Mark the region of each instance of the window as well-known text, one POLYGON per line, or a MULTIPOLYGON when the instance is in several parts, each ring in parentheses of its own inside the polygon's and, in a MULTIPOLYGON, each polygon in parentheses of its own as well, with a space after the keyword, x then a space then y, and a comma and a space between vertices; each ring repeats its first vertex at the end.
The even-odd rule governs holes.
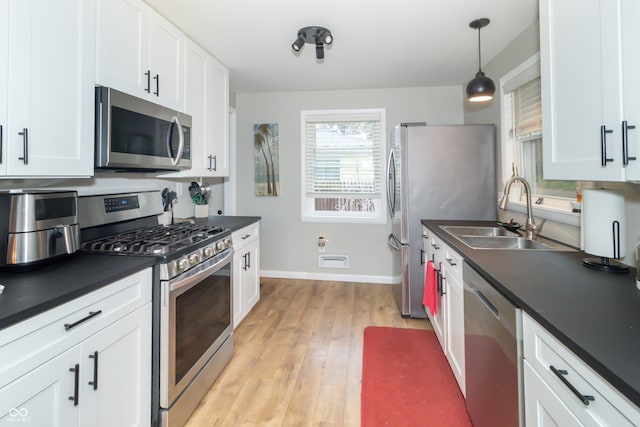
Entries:
POLYGON ((543 174, 542 137, 542 113, 539 56, 536 55, 501 79, 503 115, 502 121, 503 131, 503 177, 504 181, 514 174, 522 176, 530 183, 532 190, 536 197, 551 198, 557 197, 564 198, 576 198, 576 181, 545 180, 543 174))
POLYGON ((362 222, 383 223, 386 218, 382 201, 385 183, 383 173, 384 156, 385 112, 382 108, 361 110, 301 111, 302 143, 302 219, 308 221, 335 222, 362 222))

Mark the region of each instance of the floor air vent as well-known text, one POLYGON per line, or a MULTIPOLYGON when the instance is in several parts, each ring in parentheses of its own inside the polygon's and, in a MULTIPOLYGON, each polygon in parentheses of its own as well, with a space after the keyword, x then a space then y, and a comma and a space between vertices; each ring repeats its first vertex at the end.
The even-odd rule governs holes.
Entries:
POLYGON ((346 255, 318 255, 318 268, 349 268, 349 257, 346 255))

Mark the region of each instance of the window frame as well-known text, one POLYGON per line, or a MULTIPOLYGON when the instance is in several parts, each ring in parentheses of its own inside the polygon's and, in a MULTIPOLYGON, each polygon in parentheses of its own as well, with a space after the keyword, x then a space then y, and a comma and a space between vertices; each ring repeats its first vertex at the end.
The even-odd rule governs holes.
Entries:
POLYGON ((301 110, 300 116, 301 130, 301 181, 300 185, 301 205, 301 221, 308 222, 343 223, 385 224, 387 220, 387 210, 385 198, 386 191, 385 167, 387 146, 386 125, 386 108, 362 108, 360 109, 338 109, 316 110, 301 110), (375 213, 348 211, 315 211, 315 198, 307 196, 306 179, 307 162, 306 153, 306 126, 309 117, 331 116, 336 117, 344 116, 346 118, 358 115, 376 114, 380 116, 380 157, 379 161, 380 191, 379 198, 374 198, 375 213))
MULTIPOLYGON (((507 95, 528 80, 518 81, 523 76, 535 77, 540 75, 540 54, 536 53, 507 73, 500 80, 499 88, 500 104, 500 126, 501 170, 500 197, 504 189, 504 185, 512 177, 512 163, 518 167, 518 175, 523 176, 522 166, 523 156, 521 143, 514 143, 514 138, 510 135, 511 127, 505 124, 514 122, 514 111, 511 99, 507 95), (536 73, 534 67, 538 69, 536 73)), ((541 196, 544 200, 544 205, 533 205, 535 215, 544 218, 568 224, 579 226, 580 222, 579 213, 572 212, 571 201, 576 202, 575 197, 571 198, 547 195, 543 193, 532 193, 533 202, 541 196)), ((510 192, 509 201, 509 209, 517 212, 526 213, 526 202, 524 190, 517 192, 515 183, 510 192)))

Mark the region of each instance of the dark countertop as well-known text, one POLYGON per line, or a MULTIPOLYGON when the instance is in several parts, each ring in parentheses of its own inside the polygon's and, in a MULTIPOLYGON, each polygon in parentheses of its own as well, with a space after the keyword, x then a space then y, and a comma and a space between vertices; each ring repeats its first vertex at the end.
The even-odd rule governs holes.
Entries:
MULTIPOLYGON (((0 330, 74 299, 140 270, 155 264, 156 260, 152 257, 142 257, 77 253, 63 260, 54 262, 37 270, 22 273, 0 272, 0 284, 5 286, 4 292, 0 295, 0 330)), ((238 230, 261 220, 261 217, 236 216, 212 216, 208 218, 196 218, 197 222, 207 222, 221 225, 234 231, 238 230)))
POLYGON ((231 231, 234 232, 238 230, 261 220, 261 217, 247 216, 211 216, 208 218, 195 218, 197 223, 204 223, 205 221, 212 224, 220 225, 226 228, 231 228, 231 231))
POLYGON ((485 221, 462 221, 422 220, 422 224, 426 226, 464 257, 465 261, 506 297, 531 316, 637 406, 640 406, 640 367, 638 363, 640 352, 640 292, 635 285, 635 269, 626 274, 608 273, 582 267, 582 259, 593 256, 580 251, 572 252, 509 250, 486 250, 470 248, 439 227, 441 225, 469 225, 496 226, 495 222, 485 221))
POLYGON ((21 273, 5 272, 0 272, 0 284, 5 286, 4 292, 0 295, 0 330, 67 302, 150 266, 155 265, 155 258, 149 257, 141 257, 77 253, 66 259, 52 263, 34 271, 21 273))

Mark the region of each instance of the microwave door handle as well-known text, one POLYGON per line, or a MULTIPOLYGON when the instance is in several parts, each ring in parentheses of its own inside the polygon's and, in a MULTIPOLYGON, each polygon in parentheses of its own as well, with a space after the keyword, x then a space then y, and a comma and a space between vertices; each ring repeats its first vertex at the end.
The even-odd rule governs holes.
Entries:
MULTIPOLYGON (((184 140, 183 129, 178 117, 173 116, 172 121, 172 125, 175 123, 178 127, 179 145, 178 151, 175 158, 172 159, 172 163, 174 166, 178 164, 182 156, 184 148, 184 140)), ((169 147, 169 155, 171 158, 170 142, 172 135, 170 131, 168 149, 169 147)))

